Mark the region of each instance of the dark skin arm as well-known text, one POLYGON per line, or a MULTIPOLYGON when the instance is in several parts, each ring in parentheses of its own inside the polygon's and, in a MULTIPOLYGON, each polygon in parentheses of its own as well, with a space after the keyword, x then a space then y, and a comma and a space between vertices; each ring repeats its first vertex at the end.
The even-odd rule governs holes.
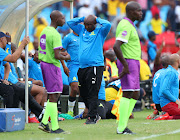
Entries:
POLYGON ((4 84, 9 85, 9 82, 6 80, 5 79, 8 79, 9 74, 10 70, 10 66, 9 63, 7 63, 4 65, 4 80, 2 80, 4 84))
POLYGON ((123 65, 124 67, 122 71, 119 75, 119 78, 121 78, 125 75, 130 73, 129 70, 128 64, 127 63, 124 57, 123 56, 122 52, 120 47, 124 42, 117 40, 116 41, 113 48, 115 53, 117 57, 123 65))
MULTIPOLYGON (((19 81, 25 81, 25 79, 23 78, 18 78, 19 81)), ((28 78, 28 81, 34 81, 34 79, 32 78, 28 78)))
MULTIPOLYGON (((21 54, 20 58, 21 58, 24 63, 25 63, 25 53, 23 54, 21 54)), ((28 52, 28 56, 31 57, 33 56, 31 52, 28 52)))
POLYGON ((164 38, 162 44, 163 45, 161 45, 159 50, 158 50, 154 61, 154 65, 158 65, 162 62, 160 62, 160 58, 162 50, 165 45, 164 38))
MULTIPOLYGON (((28 78, 28 81, 32 81, 32 84, 39 85, 39 86, 43 86, 43 84, 41 80, 35 80, 32 78, 28 78)), ((24 83, 25 83, 25 79, 18 78, 19 82, 24 83)))
POLYGON ((60 60, 64 70, 65 74, 69 77, 69 72, 70 72, 68 68, 68 66, 67 68, 64 62, 64 60, 60 60))
POLYGON ((178 38, 180 38, 180 35, 179 34, 175 34, 175 42, 176 46, 179 46, 180 45, 178 41, 178 38))
POLYGON ((15 63, 20 56, 22 52, 25 47, 29 42, 29 37, 24 37, 24 38, 17 50, 11 55, 10 54, 4 58, 4 61, 15 63))
POLYGON ((21 54, 21 58, 24 63, 25 63, 25 54, 21 54))
POLYGON ((55 56, 55 58, 59 60, 70 60, 70 55, 66 52, 62 52, 58 49, 56 49, 54 50, 55 56))
POLYGON ((62 52, 58 49, 53 51, 55 52, 55 58, 59 60, 60 60, 64 70, 65 74, 69 77, 69 70, 66 66, 63 60, 70 60, 70 55, 66 52, 62 52))
POLYGON ((180 55, 180 43, 179 45, 179 52, 178 50, 177 54, 180 55))
POLYGON ((121 78, 117 77, 110 77, 109 83, 110 83, 119 79, 121 78))

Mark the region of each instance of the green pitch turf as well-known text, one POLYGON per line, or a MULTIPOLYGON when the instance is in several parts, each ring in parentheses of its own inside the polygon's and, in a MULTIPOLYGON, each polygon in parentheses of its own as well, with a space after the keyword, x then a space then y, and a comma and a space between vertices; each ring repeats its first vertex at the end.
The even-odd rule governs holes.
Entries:
POLYGON ((116 132, 117 125, 115 120, 109 119, 111 120, 101 120, 95 125, 84 125, 85 120, 67 120, 59 122, 60 127, 64 129, 66 131, 70 133, 68 134, 54 134, 46 133, 38 129, 38 124, 26 124, 25 129, 26 130, 20 131, 10 132, 0 133, 0 140, 144 140, 148 139, 157 140, 179 140, 180 138, 180 120, 173 120, 169 121, 165 120, 161 121, 147 120, 145 119, 148 115, 152 113, 152 110, 145 110, 143 111, 134 113, 135 119, 133 119, 129 120, 128 127, 134 132, 138 134, 132 135, 117 135, 116 132))

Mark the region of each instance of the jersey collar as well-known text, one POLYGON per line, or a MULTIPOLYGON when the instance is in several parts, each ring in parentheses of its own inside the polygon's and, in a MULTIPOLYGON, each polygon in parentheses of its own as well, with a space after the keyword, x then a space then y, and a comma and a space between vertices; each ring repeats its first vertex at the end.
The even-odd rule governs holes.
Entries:
POLYGON ((133 20, 132 22, 129 18, 125 17, 122 19, 128 20, 135 28, 134 22, 133 24, 133 20))

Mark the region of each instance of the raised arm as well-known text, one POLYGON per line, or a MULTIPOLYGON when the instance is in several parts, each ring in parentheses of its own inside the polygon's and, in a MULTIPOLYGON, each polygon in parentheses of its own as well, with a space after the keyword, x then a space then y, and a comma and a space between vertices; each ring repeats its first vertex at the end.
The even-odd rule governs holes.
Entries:
POLYGON ((161 45, 159 50, 158 50, 154 61, 154 65, 159 65, 160 63, 160 58, 164 45, 165 47, 165 42, 163 37, 163 41, 161 45))
POLYGON ((20 56, 22 52, 25 47, 29 42, 29 37, 25 37, 16 51, 11 55, 10 54, 4 58, 4 61, 15 63, 20 56))
POLYGON ((109 32, 111 28, 111 23, 109 21, 102 19, 98 17, 97 19, 96 17, 96 22, 100 24, 101 26, 102 24, 102 29, 101 29, 103 36, 107 36, 107 35, 109 32))
POLYGON ((67 22, 68 26, 75 32, 79 35, 79 34, 81 31, 83 27, 83 25, 78 23, 84 22, 85 17, 80 17, 82 18, 75 18, 68 21, 67 22))

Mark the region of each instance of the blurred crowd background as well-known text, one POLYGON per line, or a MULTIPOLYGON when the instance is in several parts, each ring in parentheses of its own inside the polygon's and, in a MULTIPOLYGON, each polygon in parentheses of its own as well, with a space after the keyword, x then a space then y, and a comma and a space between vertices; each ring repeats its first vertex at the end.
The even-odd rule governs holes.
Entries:
MULTIPOLYGON (((152 31, 156 34, 153 42, 156 45, 155 50, 157 52, 161 45, 164 39, 165 45, 163 48, 161 53, 169 53, 169 54, 178 52, 180 39, 179 40, 180 32, 180 0, 133 0, 138 2, 142 6, 143 16, 141 21, 135 21, 135 25, 137 29, 141 43, 142 53, 142 60, 148 63, 148 58, 150 58, 148 52, 148 44, 150 39, 147 34, 152 31)), ((115 42, 115 33, 117 25, 121 19, 125 18, 125 8, 127 3, 132 0, 74 0, 73 17, 79 17, 86 16, 92 14, 107 20, 111 22, 112 26, 111 30, 108 35, 105 42, 103 47, 104 51, 108 50, 112 48, 115 42)), ((70 5, 68 1, 63 1, 54 4, 45 8, 31 19, 29 23, 29 32, 30 38, 29 51, 33 54, 38 47, 39 39, 40 34, 43 29, 50 24, 50 18, 49 16, 52 10, 60 10, 65 16, 67 22, 70 18, 70 5)), ((71 31, 69 28, 66 23, 64 26, 57 29, 62 36, 62 38, 71 31)), ((25 34, 25 30, 22 35, 21 40, 25 34)), ((22 66, 18 61, 18 67, 22 66)), ((62 80, 67 81, 67 77, 62 80)), ((151 68, 151 72, 153 72, 153 68, 151 68)))
MULTIPOLYGON (((178 40, 174 39, 178 36, 180 29, 180 0, 134 0, 138 2, 141 6, 143 11, 143 17, 141 21, 135 22, 142 45, 142 57, 146 62, 148 58, 147 55, 147 48, 148 32, 152 30, 157 34, 155 42, 158 48, 161 43, 164 36, 166 45, 163 52, 171 53, 176 52, 178 48, 175 46, 178 46, 178 40)), ((125 7, 128 2, 133 0, 74 0, 73 17, 79 17, 86 16, 92 14, 102 18, 108 20, 112 23, 112 27, 104 45, 104 50, 107 50, 113 47, 115 40, 115 31, 118 23, 125 15, 125 7)), ((70 19, 70 13, 69 2, 63 1, 64 2, 59 2, 52 5, 44 9, 30 20, 29 24, 29 30, 30 38, 32 43, 30 45, 29 50, 33 50, 33 43, 35 41, 34 46, 41 32, 46 26, 50 24, 50 20, 49 16, 52 10, 59 10, 66 16, 66 21, 70 19)), ((69 29, 66 23, 63 27, 59 27, 58 30, 61 33, 62 37, 69 33, 69 29)), ((23 33, 22 37, 25 35, 23 33)))

